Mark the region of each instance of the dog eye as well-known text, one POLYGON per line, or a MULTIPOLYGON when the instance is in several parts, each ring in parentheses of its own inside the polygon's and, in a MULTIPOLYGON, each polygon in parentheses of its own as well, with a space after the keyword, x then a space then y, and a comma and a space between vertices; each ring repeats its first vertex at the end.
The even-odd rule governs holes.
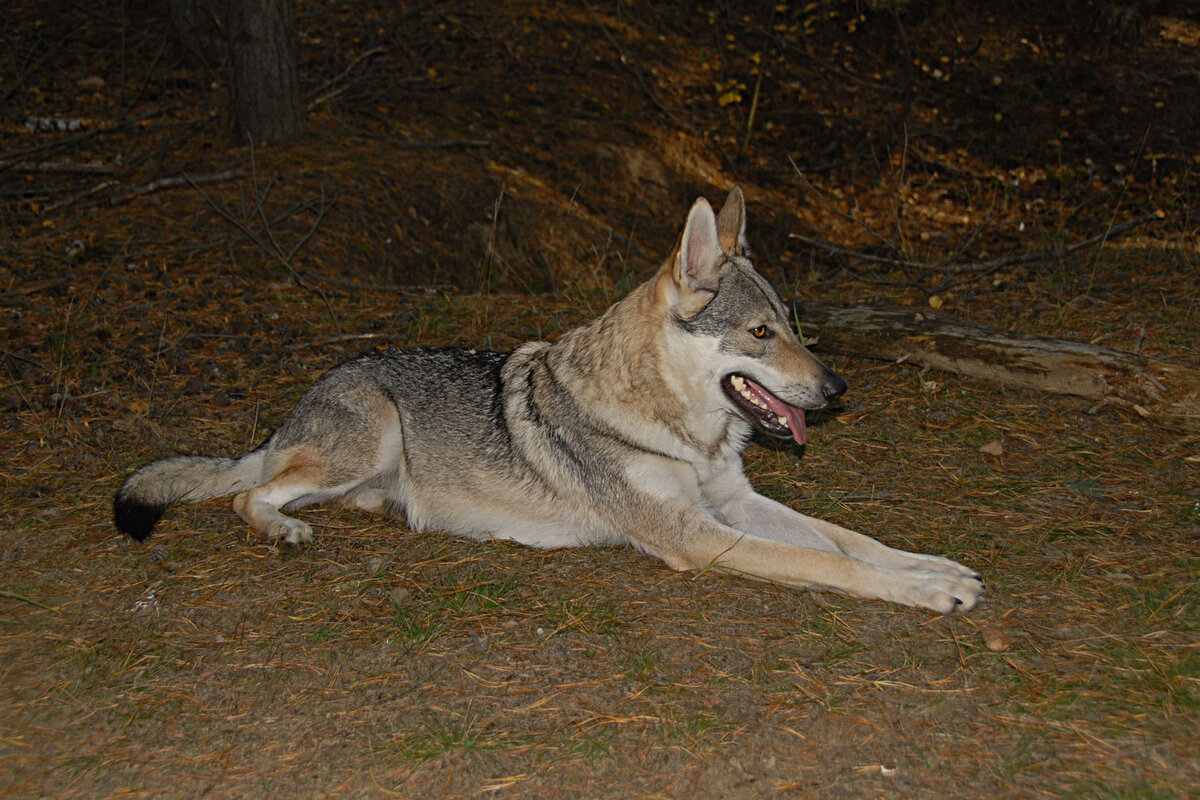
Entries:
POLYGON ((770 338, 773 332, 765 325, 761 325, 755 327, 750 330, 751 334, 757 339, 763 339, 770 338))

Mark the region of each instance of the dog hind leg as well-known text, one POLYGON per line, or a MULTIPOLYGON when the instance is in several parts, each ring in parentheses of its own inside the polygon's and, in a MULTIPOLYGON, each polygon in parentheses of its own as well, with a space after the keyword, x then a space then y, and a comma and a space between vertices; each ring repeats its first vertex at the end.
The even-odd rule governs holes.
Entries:
POLYGON ((334 496, 342 494, 326 484, 328 470, 319 455, 309 450, 299 448, 289 453, 274 456, 284 459, 283 467, 267 482, 255 488, 236 495, 233 502, 234 510, 248 525, 274 539, 283 539, 290 544, 310 543, 313 538, 312 528, 307 523, 284 515, 280 509, 290 503, 307 499, 315 495, 334 496))
POLYGON ((388 510, 393 505, 403 505, 405 483, 399 464, 403 462, 403 431, 395 402, 370 379, 350 371, 340 380, 329 380, 324 392, 310 392, 272 439, 264 474, 271 477, 261 485, 236 496, 233 507, 246 523, 264 534, 296 545, 313 541, 313 531, 310 525, 286 515, 281 510, 332 500, 368 511, 388 510))

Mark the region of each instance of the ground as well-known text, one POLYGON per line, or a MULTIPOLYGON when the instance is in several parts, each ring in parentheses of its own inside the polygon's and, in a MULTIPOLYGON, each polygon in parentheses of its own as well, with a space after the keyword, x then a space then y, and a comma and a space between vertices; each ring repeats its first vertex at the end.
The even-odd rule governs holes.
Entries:
POLYGON ((808 446, 752 444, 747 471, 764 494, 904 548, 954 557, 984 573, 989 594, 976 611, 955 618, 707 573, 679 574, 626 548, 549 551, 463 541, 341 508, 306 510, 318 541, 301 549, 273 545, 245 527, 223 500, 172 509, 150 541, 133 544, 111 529, 110 497, 128 471, 161 454, 238 454, 256 445, 321 371, 369 347, 459 344, 498 348, 557 335, 618 299, 665 257, 696 195, 719 201, 734 182, 745 189, 758 265, 787 298, 927 307, 1020 332, 1074 338, 1200 366, 1195 168, 1200 158, 1200 20, 1187 3, 1150 3, 1157 14, 1116 18, 1080 2, 1032 15, 1015 1, 981 17, 944 2, 911 2, 900 13, 832 1, 807 4, 299 4, 297 15, 309 132, 298 144, 235 149, 225 141, 223 73, 189 64, 164 36, 164 21, 117 3, 17 9, 4 36, 0 160, 0 357, 0 793, 5 796, 798 797, 1187 797, 1200 793, 1200 443, 1118 409, 889 364, 823 354, 852 386, 840 409, 814 419, 808 446), (1151 220, 1104 244, 1056 255, 1062 248, 1139 217, 1151 220), (1025 252, 1044 258, 962 273, 945 268, 1025 252), (887 264, 824 251, 807 239, 890 260, 887 264))

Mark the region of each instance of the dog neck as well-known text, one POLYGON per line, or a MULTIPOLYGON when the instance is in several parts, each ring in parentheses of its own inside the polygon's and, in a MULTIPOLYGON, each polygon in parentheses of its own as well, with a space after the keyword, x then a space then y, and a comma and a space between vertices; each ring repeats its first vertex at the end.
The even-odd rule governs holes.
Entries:
POLYGON ((716 387, 696 384, 697 375, 687 365, 676 363, 679 348, 672 346, 672 337, 680 336, 674 310, 665 300, 661 273, 640 286, 593 321, 566 333, 544 353, 547 365, 584 407, 599 417, 597 422, 628 431, 630 418, 639 420, 637 445, 692 462, 724 458, 732 450, 741 451, 750 430, 739 418, 722 410, 716 387), (693 393, 701 396, 686 399, 682 393, 693 393))

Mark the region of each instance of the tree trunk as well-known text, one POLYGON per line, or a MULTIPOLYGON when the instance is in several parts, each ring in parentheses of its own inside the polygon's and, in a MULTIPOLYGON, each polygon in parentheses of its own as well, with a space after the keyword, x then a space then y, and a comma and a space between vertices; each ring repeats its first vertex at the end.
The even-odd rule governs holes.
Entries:
POLYGON ((303 132, 304 123, 297 69, 297 44, 293 28, 291 0, 229 0, 228 30, 229 38, 232 136, 236 142, 256 145, 278 144, 293 140, 303 132))
POLYGON ((1072 341, 1023 335, 934 313, 902 308, 843 307, 816 303, 797 304, 797 316, 806 337, 819 339, 819 351, 910 363, 1016 387, 1083 397, 1132 410, 1149 421, 1189 432, 1200 432, 1200 369, 1122 351, 1072 341))

